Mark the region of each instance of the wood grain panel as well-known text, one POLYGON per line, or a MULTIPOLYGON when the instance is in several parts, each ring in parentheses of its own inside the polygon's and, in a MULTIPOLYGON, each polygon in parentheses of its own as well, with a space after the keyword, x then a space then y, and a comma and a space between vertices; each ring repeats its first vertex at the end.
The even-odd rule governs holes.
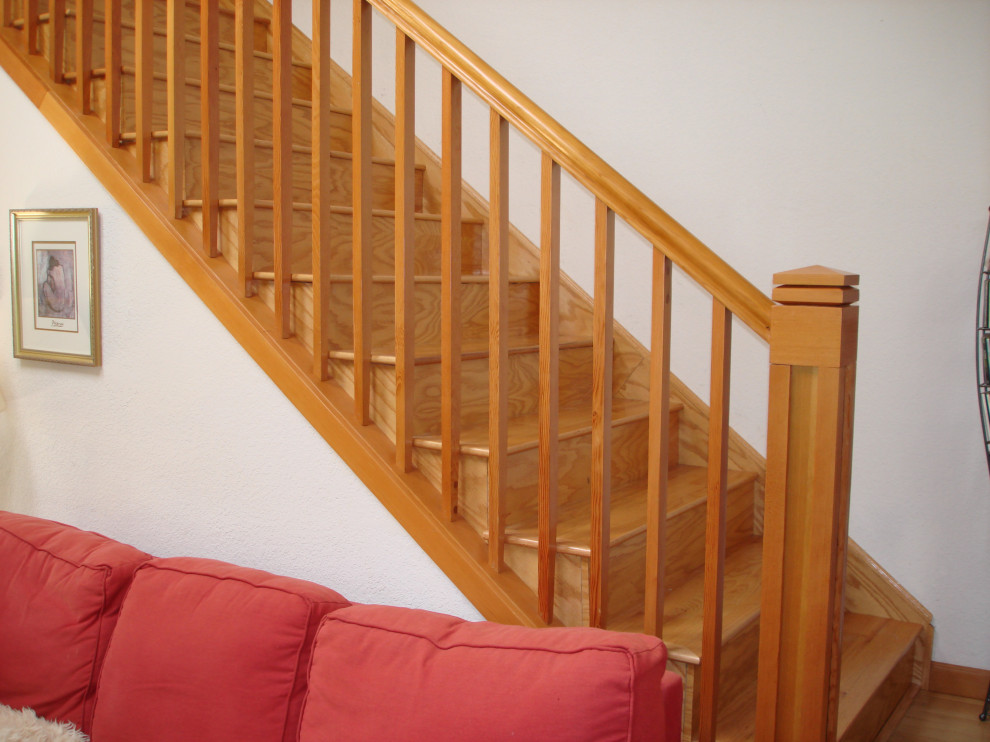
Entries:
POLYGON ((371 340, 374 320, 371 304, 372 254, 370 235, 372 218, 371 185, 372 150, 370 132, 372 105, 372 59, 371 6, 364 0, 353 0, 353 72, 352 101, 353 121, 352 128, 353 226, 353 302, 354 386, 355 414, 359 424, 366 425, 370 423, 371 340))

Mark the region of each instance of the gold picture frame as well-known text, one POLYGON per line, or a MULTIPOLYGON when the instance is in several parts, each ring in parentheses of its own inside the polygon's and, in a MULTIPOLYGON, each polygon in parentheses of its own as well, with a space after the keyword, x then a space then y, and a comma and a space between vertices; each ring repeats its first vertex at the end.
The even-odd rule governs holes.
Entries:
POLYGON ((14 357, 18 358, 90 366, 101 366, 100 271, 97 209, 50 209, 46 210, 10 210, 12 303, 14 357))

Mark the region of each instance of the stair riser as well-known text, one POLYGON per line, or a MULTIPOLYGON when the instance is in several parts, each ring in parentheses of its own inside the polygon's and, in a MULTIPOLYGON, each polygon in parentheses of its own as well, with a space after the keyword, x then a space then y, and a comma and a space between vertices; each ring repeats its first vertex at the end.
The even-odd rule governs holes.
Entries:
MULTIPOLYGON (((441 287, 439 283, 416 282, 414 290, 415 306, 415 337, 419 348, 429 348, 431 353, 439 352, 441 337, 441 287)), ((461 284, 461 331, 463 342, 488 342, 489 290, 488 283, 471 283, 461 284)), ((374 282, 372 289, 372 309, 374 320, 372 339, 373 352, 392 355, 395 351, 395 284, 374 282)), ((521 283, 509 285, 509 337, 535 336, 538 331, 538 284, 521 283)), ((352 308, 353 283, 334 282, 332 286, 330 311, 333 322, 333 348, 353 349, 353 333, 352 308)))
MULTIPOLYGON (((414 435, 436 434, 439 428, 440 390, 440 370, 438 362, 416 366, 414 401, 414 435)), ((391 364, 372 363, 372 419, 394 441, 395 380, 394 368, 391 364)), ((416 448, 414 452, 414 462, 431 481, 439 482, 439 451, 416 448)), ((466 399, 462 401, 462 429, 487 418, 487 394, 484 399, 466 399)), ((462 362, 462 377, 476 382, 465 386, 473 390, 481 389, 477 380, 488 380, 487 358, 462 362)), ((329 363, 332 374, 346 392, 353 394, 353 366, 351 361, 331 359, 329 363)), ((512 388, 510 392, 509 407, 530 406, 532 402, 525 388, 512 388)), ((517 359, 521 365, 529 366, 537 360, 535 352, 510 356, 510 366, 517 359)), ((271 289, 267 288, 258 294, 267 302, 272 302, 271 289)), ((517 367, 509 373, 521 378, 529 376, 517 367)), ((295 306, 302 308, 303 301, 298 301, 295 306)), ((306 338, 307 349, 311 341, 306 338)), ((562 356, 569 352, 562 350, 562 356)))
MULTIPOLYGON (((645 479, 648 456, 648 423, 645 418, 613 427, 612 461, 610 481, 614 489, 645 479)), ((539 452, 535 447, 509 455, 505 510, 508 525, 531 520, 535 517, 539 471, 539 452)), ((590 488, 591 434, 585 434, 564 439, 558 442, 558 503, 561 508, 571 502, 590 502, 590 488)), ((460 501, 460 512, 480 531, 487 529, 487 499, 488 457, 463 455, 462 470, 465 484, 460 501)), ((677 413, 671 415, 671 455, 676 465, 677 425, 677 413)))
MULTIPOLYGON (((312 146, 311 124, 312 110, 308 103, 296 103, 292 107, 292 143, 296 146, 312 146)), ((331 148, 338 151, 347 152, 351 150, 351 118, 349 114, 332 110, 327 113, 331 118, 331 148)), ((254 124, 255 138, 266 141, 272 141, 273 103, 268 98, 255 97, 254 124)), ((121 75, 122 99, 122 132, 135 132, 134 75, 126 71, 121 75)), ((156 79, 153 84, 152 127, 153 131, 165 131, 167 127, 167 94, 165 80, 156 79)), ((221 89, 219 96, 220 124, 221 136, 232 137, 236 136, 235 113, 235 93, 221 89)), ((188 132, 201 130, 200 87, 188 84, 185 89, 186 107, 186 118, 185 125, 188 132)), ((104 80, 100 78, 94 80, 94 110, 100 117, 105 118, 106 105, 104 80)))
MULTIPOLYGON (((706 502, 702 500, 690 507, 668 517, 666 527, 666 590, 670 591, 684 584, 690 574, 704 567, 704 559, 706 502)), ((621 616, 639 612, 645 600, 645 554, 646 536, 644 531, 612 547, 609 559, 609 615, 621 616)), ((727 506, 727 550, 752 539, 752 484, 747 484, 730 491, 727 506)), ((583 577, 582 589, 576 590, 573 585, 558 584, 554 605, 558 604, 559 618, 568 625, 587 621, 587 599, 582 600, 580 606, 570 599, 574 594, 587 595, 587 578, 583 577)), ((518 564, 528 558, 534 563, 525 571, 535 571, 536 551, 531 545, 506 544, 506 550, 520 551, 513 556, 513 563, 518 564)), ((583 574, 587 571, 586 558, 581 557, 583 574)))
MULTIPOLYGON (((417 218, 414 222, 415 255, 415 275, 435 276, 440 274, 441 228, 439 219, 417 218)), ((395 218, 390 214, 375 214, 372 218, 372 275, 395 275, 395 218)), ((353 222, 351 213, 332 213, 330 224, 330 246, 331 274, 347 275, 352 273, 352 244, 353 222)), ((462 226, 462 265, 464 274, 484 274, 488 268, 483 262, 488 234, 483 224, 469 221, 462 226)), ((298 210, 294 212, 294 241, 292 246, 294 257, 294 273, 311 273, 312 219, 311 211, 298 210)), ((259 207, 255 212, 255 233, 254 250, 256 269, 261 270, 272 270, 273 210, 259 207)), ((236 258, 237 250, 236 236, 237 218, 236 209, 223 209, 221 216, 221 243, 225 254, 236 258)))
MULTIPOLYGON (((342 153, 330 156, 329 179, 331 205, 350 206, 352 202, 352 162, 349 155, 342 153)), ((372 167, 372 205, 373 209, 392 210, 395 205, 394 187, 395 169, 391 163, 373 162, 372 167)), ((292 202, 308 204, 312 202, 312 158, 309 153, 295 151, 292 155, 292 202)), ((256 200, 273 200, 273 148, 266 146, 254 146, 255 176, 253 180, 256 200)), ((183 198, 200 198, 202 193, 201 142, 199 138, 186 137, 185 170, 186 184, 183 198)), ((219 196, 222 200, 237 198, 236 169, 236 147, 235 143, 221 142, 219 196)), ((423 170, 416 170, 414 207, 419 210, 422 204, 423 170)), ((155 145, 161 149, 162 167, 167 160, 167 143, 160 142, 155 145)))

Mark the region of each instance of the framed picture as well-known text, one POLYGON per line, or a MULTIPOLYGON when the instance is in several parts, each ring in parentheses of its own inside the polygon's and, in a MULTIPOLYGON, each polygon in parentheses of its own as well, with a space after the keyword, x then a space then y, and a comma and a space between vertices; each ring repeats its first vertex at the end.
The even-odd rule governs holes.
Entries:
POLYGON ((18 358, 93 366, 101 365, 100 277, 97 232, 97 209, 54 209, 50 210, 10 210, 14 357, 18 358))

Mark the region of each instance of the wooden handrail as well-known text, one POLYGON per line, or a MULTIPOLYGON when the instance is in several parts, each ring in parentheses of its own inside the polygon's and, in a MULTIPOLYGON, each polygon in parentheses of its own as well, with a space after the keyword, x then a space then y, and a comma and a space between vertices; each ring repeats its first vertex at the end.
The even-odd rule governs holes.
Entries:
POLYGON ((406 0, 367 0, 465 85, 552 158, 613 211, 660 250, 762 338, 768 341, 771 300, 555 120, 416 5, 406 0))

